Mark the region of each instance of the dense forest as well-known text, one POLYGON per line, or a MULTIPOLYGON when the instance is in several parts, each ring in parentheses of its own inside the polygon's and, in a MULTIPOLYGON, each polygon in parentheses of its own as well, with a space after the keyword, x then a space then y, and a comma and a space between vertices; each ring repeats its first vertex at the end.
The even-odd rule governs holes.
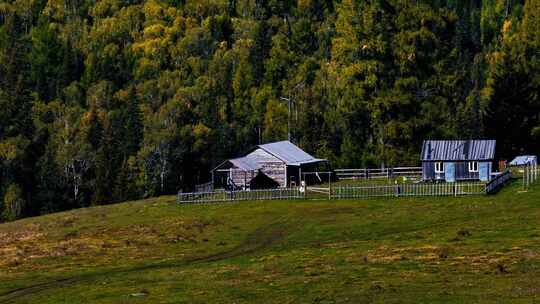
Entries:
POLYGON ((417 165, 421 141, 427 138, 496 138, 500 157, 540 152, 540 0, 296 0, 0 0, 0 185, 1 219, 5 220, 68 209, 175 192, 208 181, 209 169, 225 158, 237 155, 256 144, 287 138, 287 121, 290 116, 292 140, 307 151, 331 160, 334 167, 372 167, 398 165, 417 165))

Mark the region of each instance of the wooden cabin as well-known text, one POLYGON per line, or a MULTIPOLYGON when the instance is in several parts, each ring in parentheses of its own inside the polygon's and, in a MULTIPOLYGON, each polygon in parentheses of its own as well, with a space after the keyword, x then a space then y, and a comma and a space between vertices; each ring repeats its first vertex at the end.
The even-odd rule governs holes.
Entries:
MULTIPOLYGON (((260 187, 261 183, 264 179, 259 174, 263 174, 275 182, 277 186, 282 187, 296 186, 300 183, 302 172, 313 171, 318 171, 321 165, 327 165, 327 160, 315 158, 298 147, 289 141, 280 141, 256 146, 247 153, 244 157, 226 160, 218 166, 212 170, 212 178, 215 184, 222 185, 233 185, 243 189, 260 187), (257 182, 252 182, 257 176, 257 182)), ((265 187, 269 187, 269 183, 262 183, 265 187)))
POLYGON ((488 181, 491 179, 495 157, 495 152, 496 140, 427 140, 423 142, 421 155, 423 180, 440 180, 448 182, 452 182, 466 180, 473 180, 488 181))

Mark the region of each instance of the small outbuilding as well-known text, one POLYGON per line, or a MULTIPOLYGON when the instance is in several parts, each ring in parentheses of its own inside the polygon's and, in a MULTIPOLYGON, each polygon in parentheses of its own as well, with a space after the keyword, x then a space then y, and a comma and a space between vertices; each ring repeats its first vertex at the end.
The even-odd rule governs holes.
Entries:
POLYGON ((536 166, 538 163, 537 156, 531 155, 521 155, 523 156, 518 156, 512 160, 509 164, 511 166, 519 167, 522 166, 536 166))
POLYGON ((423 180, 443 180, 447 182, 453 182, 463 180, 472 180, 489 181, 492 175, 493 165, 495 158, 495 152, 496 140, 427 140, 423 142, 421 155, 423 180))
POLYGON ((276 181, 269 177, 265 174, 261 172, 260 172, 250 181, 249 186, 250 190, 265 189, 274 189, 279 187, 280 185, 276 181))
POLYGON ((328 167, 328 161, 324 159, 318 159, 307 153, 289 141, 281 141, 259 145, 253 148, 243 157, 226 160, 211 171, 213 182, 218 185, 230 186, 247 189, 247 188, 254 189, 263 185, 266 188, 272 185, 280 187, 286 187, 299 185, 301 178, 303 172, 309 172, 319 171, 321 167, 328 167), (275 184, 269 182, 268 178, 274 180, 275 184))
POLYGON ((249 188, 250 183, 259 173, 262 166, 250 158, 246 157, 241 157, 239 158, 229 159, 223 162, 211 171, 213 185, 217 185, 232 189, 244 189, 249 188))

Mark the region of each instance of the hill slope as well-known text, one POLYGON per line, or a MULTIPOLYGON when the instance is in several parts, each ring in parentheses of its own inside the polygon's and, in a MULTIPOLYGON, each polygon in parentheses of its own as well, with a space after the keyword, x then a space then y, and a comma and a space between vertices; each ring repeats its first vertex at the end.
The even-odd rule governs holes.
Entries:
POLYGON ((289 138, 308 153, 329 160, 334 168, 377 168, 383 166, 416 166, 423 139, 459 139, 488 138, 497 140, 497 157, 510 159, 522 153, 540 154, 540 55, 540 0, 381 0, 371 1, 349 0, 53 0, 1 0, 0 11, 0 200, 8 206, 0 212, 1 221, 93 205, 97 202, 111 203, 185 191, 210 181, 210 170, 227 159, 244 155, 251 146, 289 138))
POLYGON ((519 185, 515 183, 495 196, 478 197, 317 202, 261 202, 215 205, 179 206, 174 203, 174 196, 79 210, 33 218, 0 225, 0 303, 184 303, 247 303, 252 301, 275 303, 304 302, 308 303, 409 302, 527 302, 540 296, 540 188, 538 184, 526 193, 519 192, 519 185))

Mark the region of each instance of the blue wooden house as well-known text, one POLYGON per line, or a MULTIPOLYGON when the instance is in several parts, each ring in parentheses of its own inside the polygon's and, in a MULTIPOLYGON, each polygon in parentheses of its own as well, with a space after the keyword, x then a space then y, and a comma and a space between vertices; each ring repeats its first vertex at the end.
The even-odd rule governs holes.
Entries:
POLYGON ((464 180, 472 180, 489 181, 492 175, 493 165, 495 158, 495 152, 496 140, 427 140, 423 142, 421 155, 423 180, 442 180, 448 182, 452 182, 464 180))

